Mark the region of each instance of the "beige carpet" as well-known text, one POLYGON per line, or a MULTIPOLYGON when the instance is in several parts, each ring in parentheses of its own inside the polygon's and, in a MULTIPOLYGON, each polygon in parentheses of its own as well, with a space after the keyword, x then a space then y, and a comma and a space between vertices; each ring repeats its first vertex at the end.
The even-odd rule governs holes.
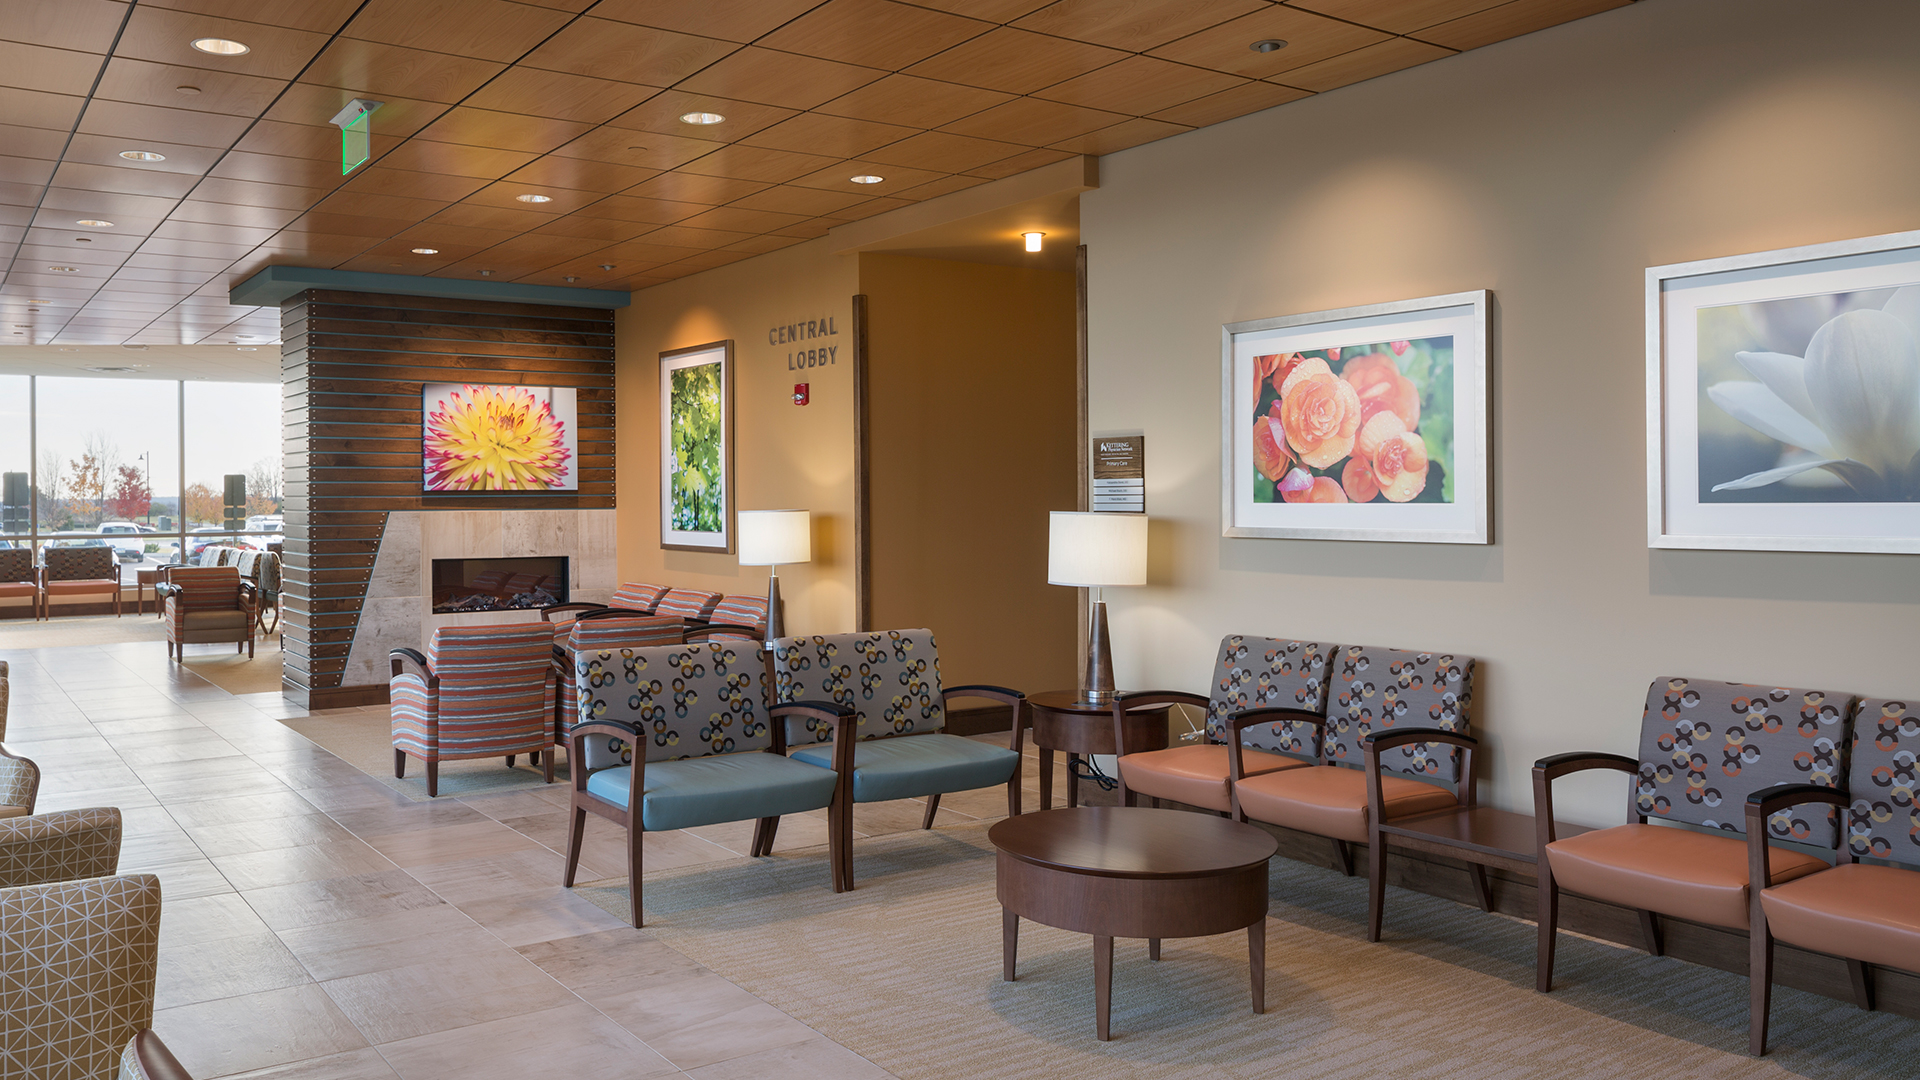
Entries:
POLYGON ((277 634, 255 642, 254 656, 250 659, 244 652, 234 653, 232 644, 203 644, 186 646, 183 663, 190 670, 230 693, 236 695, 277 692, 282 688, 282 655, 277 634))
MULTIPOLYGON (((424 762, 409 758, 406 779, 393 777, 393 748, 386 706, 377 706, 353 710, 333 710, 321 715, 280 719, 284 724, 380 782, 416 801, 428 801, 424 762)), ((440 798, 479 795, 544 785, 544 771, 520 754, 513 768, 507 768, 502 757, 440 763, 438 789, 440 798)), ((555 786, 566 783, 566 757, 562 752, 555 767, 555 786)))
MULTIPOLYGON (((1546 997, 1533 992, 1533 925, 1397 889, 1389 891, 1387 942, 1364 940, 1365 882, 1275 858, 1266 1016, 1249 1011, 1244 934, 1166 942, 1161 963, 1148 962, 1143 942, 1116 942, 1111 1043, 1093 1038, 1091 938, 1022 921, 1018 983, 1000 981, 1000 921, 986 824, 883 836, 856 844, 857 891, 835 896, 827 886, 824 849, 662 871, 644 879, 648 929, 670 946, 903 1078, 1300 1077, 1618 1078, 1622 1076, 1872 1078, 1912 1077, 1920 1054, 1920 1022, 1777 988, 1772 1055, 1758 1062, 1745 1054, 1747 981, 1743 977, 1564 936, 1560 948, 1559 989, 1546 997)), ((582 886, 580 893, 623 919, 629 909, 623 880, 582 886)))

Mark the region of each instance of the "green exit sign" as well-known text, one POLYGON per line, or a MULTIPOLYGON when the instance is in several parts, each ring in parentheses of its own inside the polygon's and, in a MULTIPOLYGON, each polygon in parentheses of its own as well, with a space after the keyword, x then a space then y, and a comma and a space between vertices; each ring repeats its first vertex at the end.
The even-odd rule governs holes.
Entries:
POLYGON ((370 158, 370 116, 385 103, 364 99, 354 99, 339 111, 330 121, 342 130, 342 174, 346 175, 370 158))

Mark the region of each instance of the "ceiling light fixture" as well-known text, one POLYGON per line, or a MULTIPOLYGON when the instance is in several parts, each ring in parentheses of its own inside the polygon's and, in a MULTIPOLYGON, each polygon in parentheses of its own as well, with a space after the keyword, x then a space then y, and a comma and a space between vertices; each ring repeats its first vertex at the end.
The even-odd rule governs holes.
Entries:
POLYGON ((214 55, 233 56, 245 54, 250 51, 249 46, 236 41, 220 38, 209 37, 192 40, 191 45, 195 50, 214 55))
POLYGON ((31 305, 43 305, 50 304, 51 300, 39 299, 30 299, 26 302, 31 305))
POLYGON ((79 219, 74 222, 78 225, 88 227, 111 227, 115 224, 110 221, 99 219, 79 219))
POLYGON ((866 185, 877 184, 883 182, 884 177, 868 174, 862 174, 850 177, 851 182, 866 185))
POLYGON ((681 122, 691 125, 702 126, 713 125, 725 122, 726 116, 717 113, 700 111, 694 111, 683 114, 678 118, 681 122))
POLYGON ((1251 43, 1249 47, 1251 51, 1263 54, 1275 52, 1286 47, 1288 42, 1282 39, 1263 39, 1251 43))
POLYGON ((157 162, 166 160, 165 155, 148 151, 131 150, 120 152, 118 156, 130 161, 147 162, 157 162))
POLYGON ((48 270, 56 272, 69 273, 74 273, 78 272, 78 268, 69 266, 49 266, 48 270))
POLYGON ((439 254, 439 249, 426 247, 411 248, 412 253, 426 255, 439 254))
POLYGON ((608 271, 615 269, 615 264, 599 264, 600 269, 608 271))
POLYGON ((494 271, 490 269, 483 269, 478 272, 480 276, 493 276, 494 271))
POLYGON ((576 276, 568 275, 562 279, 567 283, 572 283, 578 280, 576 276))
POLYGON ((88 237, 77 237, 74 242, 83 243, 89 243, 93 242, 92 238, 88 237))
POLYGON ((1042 248, 1042 241, 1045 233, 1037 231, 1028 231, 1021 234, 1024 241, 1024 247, 1026 252, 1040 252, 1042 248))
POLYGON ((202 92, 200 87, 189 85, 180 85, 175 88, 177 93, 187 96, 197 96, 202 92))
POLYGON ((251 352, 258 351, 257 347, 243 346, 236 349, 239 352, 251 352))
POLYGON ((519 195, 515 197, 518 201, 536 204, 551 202, 552 198, 549 196, 538 194, 529 193, 519 195))

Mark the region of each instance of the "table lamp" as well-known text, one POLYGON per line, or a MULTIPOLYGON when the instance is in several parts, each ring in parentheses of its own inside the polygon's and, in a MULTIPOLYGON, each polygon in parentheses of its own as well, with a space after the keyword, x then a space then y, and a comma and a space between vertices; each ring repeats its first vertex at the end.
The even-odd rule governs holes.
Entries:
POLYGON ((769 566, 766 635, 767 640, 785 636, 783 615, 777 573, 777 565, 807 562, 811 559, 810 510, 759 510, 737 512, 738 544, 738 561, 741 566, 769 566))
POLYGON ((1148 520, 1144 514, 1050 511, 1048 580, 1051 584, 1093 588, 1087 656, 1079 687, 1081 703, 1108 706, 1114 698, 1112 663, 1105 606, 1099 591, 1104 586, 1145 585, 1146 579, 1148 520))

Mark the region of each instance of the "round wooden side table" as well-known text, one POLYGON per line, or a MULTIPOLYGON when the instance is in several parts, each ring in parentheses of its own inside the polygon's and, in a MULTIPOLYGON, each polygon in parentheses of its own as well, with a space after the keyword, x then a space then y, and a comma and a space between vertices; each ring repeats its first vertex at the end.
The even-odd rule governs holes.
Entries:
POLYGON ((1160 939, 1209 936, 1246 928, 1248 936, 1252 1009, 1256 1014, 1265 1012, 1265 918, 1269 907, 1268 861, 1277 851, 1277 840, 1257 827, 1201 813, 1130 807, 1085 807, 1038 812, 1005 819, 991 827, 988 838, 997 847, 996 890, 1003 912, 1003 978, 1014 982, 1019 918, 1093 936, 1097 1037, 1109 1040, 1113 938, 1148 938, 1150 958, 1160 959, 1160 939))
MULTIPOLYGON (((1072 770, 1073 760, 1096 754, 1115 755, 1121 751, 1115 745, 1112 707, 1080 702, 1077 690, 1046 691, 1027 697, 1030 715, 1030 737, 1039 754, 1039 810, 1051 809, 1054 751, 1067 753, 1069 768, 1066 803, 1069 809, 1078 805, 1078 778, 1072 770)), ((1165 749, 1168 745, 1168 705, 1128 712, 1125 722, 1126 753, 1165 749)))

